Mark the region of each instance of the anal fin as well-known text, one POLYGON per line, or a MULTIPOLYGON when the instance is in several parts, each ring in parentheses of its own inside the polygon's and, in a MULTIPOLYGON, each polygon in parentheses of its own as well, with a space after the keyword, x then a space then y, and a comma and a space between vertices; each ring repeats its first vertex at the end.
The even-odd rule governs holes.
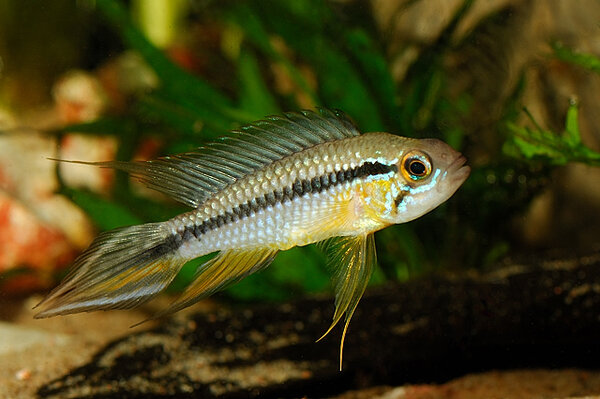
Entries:
POLYGON ((221 252, 218 255, 199 266, 194 280, 176 300, 166 309, 160 312, 154 317, 159 317, 174 313, 199 301, 226 287, 239 281, 245 277, 253 273, 266 267, 271 263, 278 251, 277 249, 265 247, 259 247, 247 249, 235 249, 221 252))

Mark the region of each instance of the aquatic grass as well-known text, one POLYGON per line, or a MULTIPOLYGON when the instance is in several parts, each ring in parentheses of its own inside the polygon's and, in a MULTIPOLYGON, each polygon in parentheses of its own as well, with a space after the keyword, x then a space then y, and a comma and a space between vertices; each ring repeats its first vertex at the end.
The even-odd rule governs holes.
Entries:
POLYGON ((143 33, 133 25, 126 8, 116 1, 108 0, 97 0, 96 5, 97 9, 108 21, 111 25, 118 29, 119 33, 127 45, 139 52, 160 79, 160 83, 158 91, 152 94, 167 99, 193 113, 203 122, 225 130, 229 129, 231 120, 235 120, 239 118, 232 101, 205 81, 187 72, 169 60, 163 51, 152 45, 143 33))
POLYGON ((560 42, 554 42, 551 44, 554 52, 554 56, 559 59, 574 65, 577 65, 583 68, 596 73, 600 73, 600 58, 592 54, 584 53, 576 51, 575 50, 565 46, 560 42))
MULTIPOLYGON (((578 101, 574 97, 570 102, 566 117, 564 131, 558 133, 545 129, 540 125, 526 108, 523 109, 534 127, 521 126, 511 123, 506 124, 511 134, 504 146, 504 152, 508 155, 553 166, 560 166, 573 162, 583 163, 592 166, 600 166, 600 153, 589 148, 582 142, 578 119, 578 101)), ((600 58, 591 54, 578 52, 558 42, 551 43, 555 58, 583 68, 593 73, 600 74, 600 58)))
POLYGON ((525 111, 534 127, 518 126, 510 122, 508 126, 513 135, 505 144, 504 151, 509 155, 543 163, 548 165, 559 166, 574 162, 582 163, 593 166, 600 166, 600 153, 589 148, 582 141, 578 121, 578 106, 576 102, 572 101, 567 112, 564 131, 559 134, 541 127, 527 110, 525 111))

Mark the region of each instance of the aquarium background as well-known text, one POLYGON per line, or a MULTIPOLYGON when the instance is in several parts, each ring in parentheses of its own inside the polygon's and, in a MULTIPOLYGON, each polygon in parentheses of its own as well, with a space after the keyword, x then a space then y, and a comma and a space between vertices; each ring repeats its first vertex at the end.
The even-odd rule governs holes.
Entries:
MULTIPOLYGON (((386 131, 405 136, 440 138, 467 155, 474 172, 452 200, 419 220, 385 229, 376 235, 380 266, 371 283, 402 280, 435 270, 488 269, 508 255, 548 249, 570 253, 595 247, 598 235, 600 139, 597 94, 600 78, 598 3, 570 7, 569 2, 481 1, 256 1, 175 1, 171 2, 91 0, 72 2, 0 1, 0 105, 5 116, 4 145, 8 158, 23 141, 42 136, 50 156, 75 159, 144 159, 191 150, 231 130, 271 114, 317 107, 340 108, 353 118, 362 131, 386 131)), ((43 232, 30 240, 34 249, 44 233, 63 249, 46 248, 52 255, 42 261, 18 254, 10 256, 19 226, 4 225, 0 271, 7 293, 51 287, 62 275, 67 264, 97 232, 120 226, 162 220, 188 210, 143 188, 126 176, 53 163, 41 158, 16 157, 8 169, 30 170, 46 183, 43 191, 19 188, 19 179, 2 181, 5 202, 17 201, 43 232), (60 206, 53 208, 35 195, 59 197, 81 209, 63 214, 60 206)), ((282 252, 271 267, 228 289, 223 298, 247 301, 279 301, 303 294, 328 291, 329 280, 323 255, 313 246, 282 252)), ((200 259, 186 266, 171 289, 178 290, 189 282, 200 259)))
POLYGON ((600 3, 596 0, 249 0, 0 0, 0 397, 21 398, 271 397, 394 398, 569 397, 599 394, 600 207, 600 3), (172 317, 138 324, 167 306, 189 281, 204 258, 188 263, 168 292, 134 310, 87 313, 37 320, 33 308, 66 274, 71 263, 100 232, 123 226, 167 219, 188 209, 119 172, 82 165, 60 164, 52 160, 144 160, 195 149, 234 129, 273 114, 319 107, 340 108, 364 131, 385 131, 404 136, 440 138, 467 156, 472 175, 449 201, 416 221, 384 229, 375 235, 379 265, 350 325, 345 344, 343 371, 339 371, 340 326, 315 344, 329 325, 335 307, 324 254, 314 245, 281 252, 272 266, 172 317))

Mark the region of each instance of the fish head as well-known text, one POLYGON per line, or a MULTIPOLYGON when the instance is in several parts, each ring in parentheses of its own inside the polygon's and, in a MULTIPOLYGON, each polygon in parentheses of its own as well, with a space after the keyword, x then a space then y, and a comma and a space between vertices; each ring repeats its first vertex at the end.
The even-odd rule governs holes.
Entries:
POLYGON ((397 191, 394 201, 395 210, 393 223, 403 223, 415 219, 432 210, 450 198, 468 177, 470 173, 470 167, 465 165, 466 159, 462 154, 452 148, 448 144, 436 139, 408 140, 397 164, 396 183, 397 191))

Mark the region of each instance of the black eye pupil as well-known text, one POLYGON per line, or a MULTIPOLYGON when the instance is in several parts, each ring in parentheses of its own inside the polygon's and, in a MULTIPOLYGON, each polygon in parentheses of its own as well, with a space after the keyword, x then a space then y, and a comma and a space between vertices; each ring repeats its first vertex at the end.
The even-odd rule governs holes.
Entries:
POLYGON ((426 172, 426 167, 423 162, 415 160, 414 160, 409 163, 409 171, 412 175, 419 176, 423 176, 426 172))

